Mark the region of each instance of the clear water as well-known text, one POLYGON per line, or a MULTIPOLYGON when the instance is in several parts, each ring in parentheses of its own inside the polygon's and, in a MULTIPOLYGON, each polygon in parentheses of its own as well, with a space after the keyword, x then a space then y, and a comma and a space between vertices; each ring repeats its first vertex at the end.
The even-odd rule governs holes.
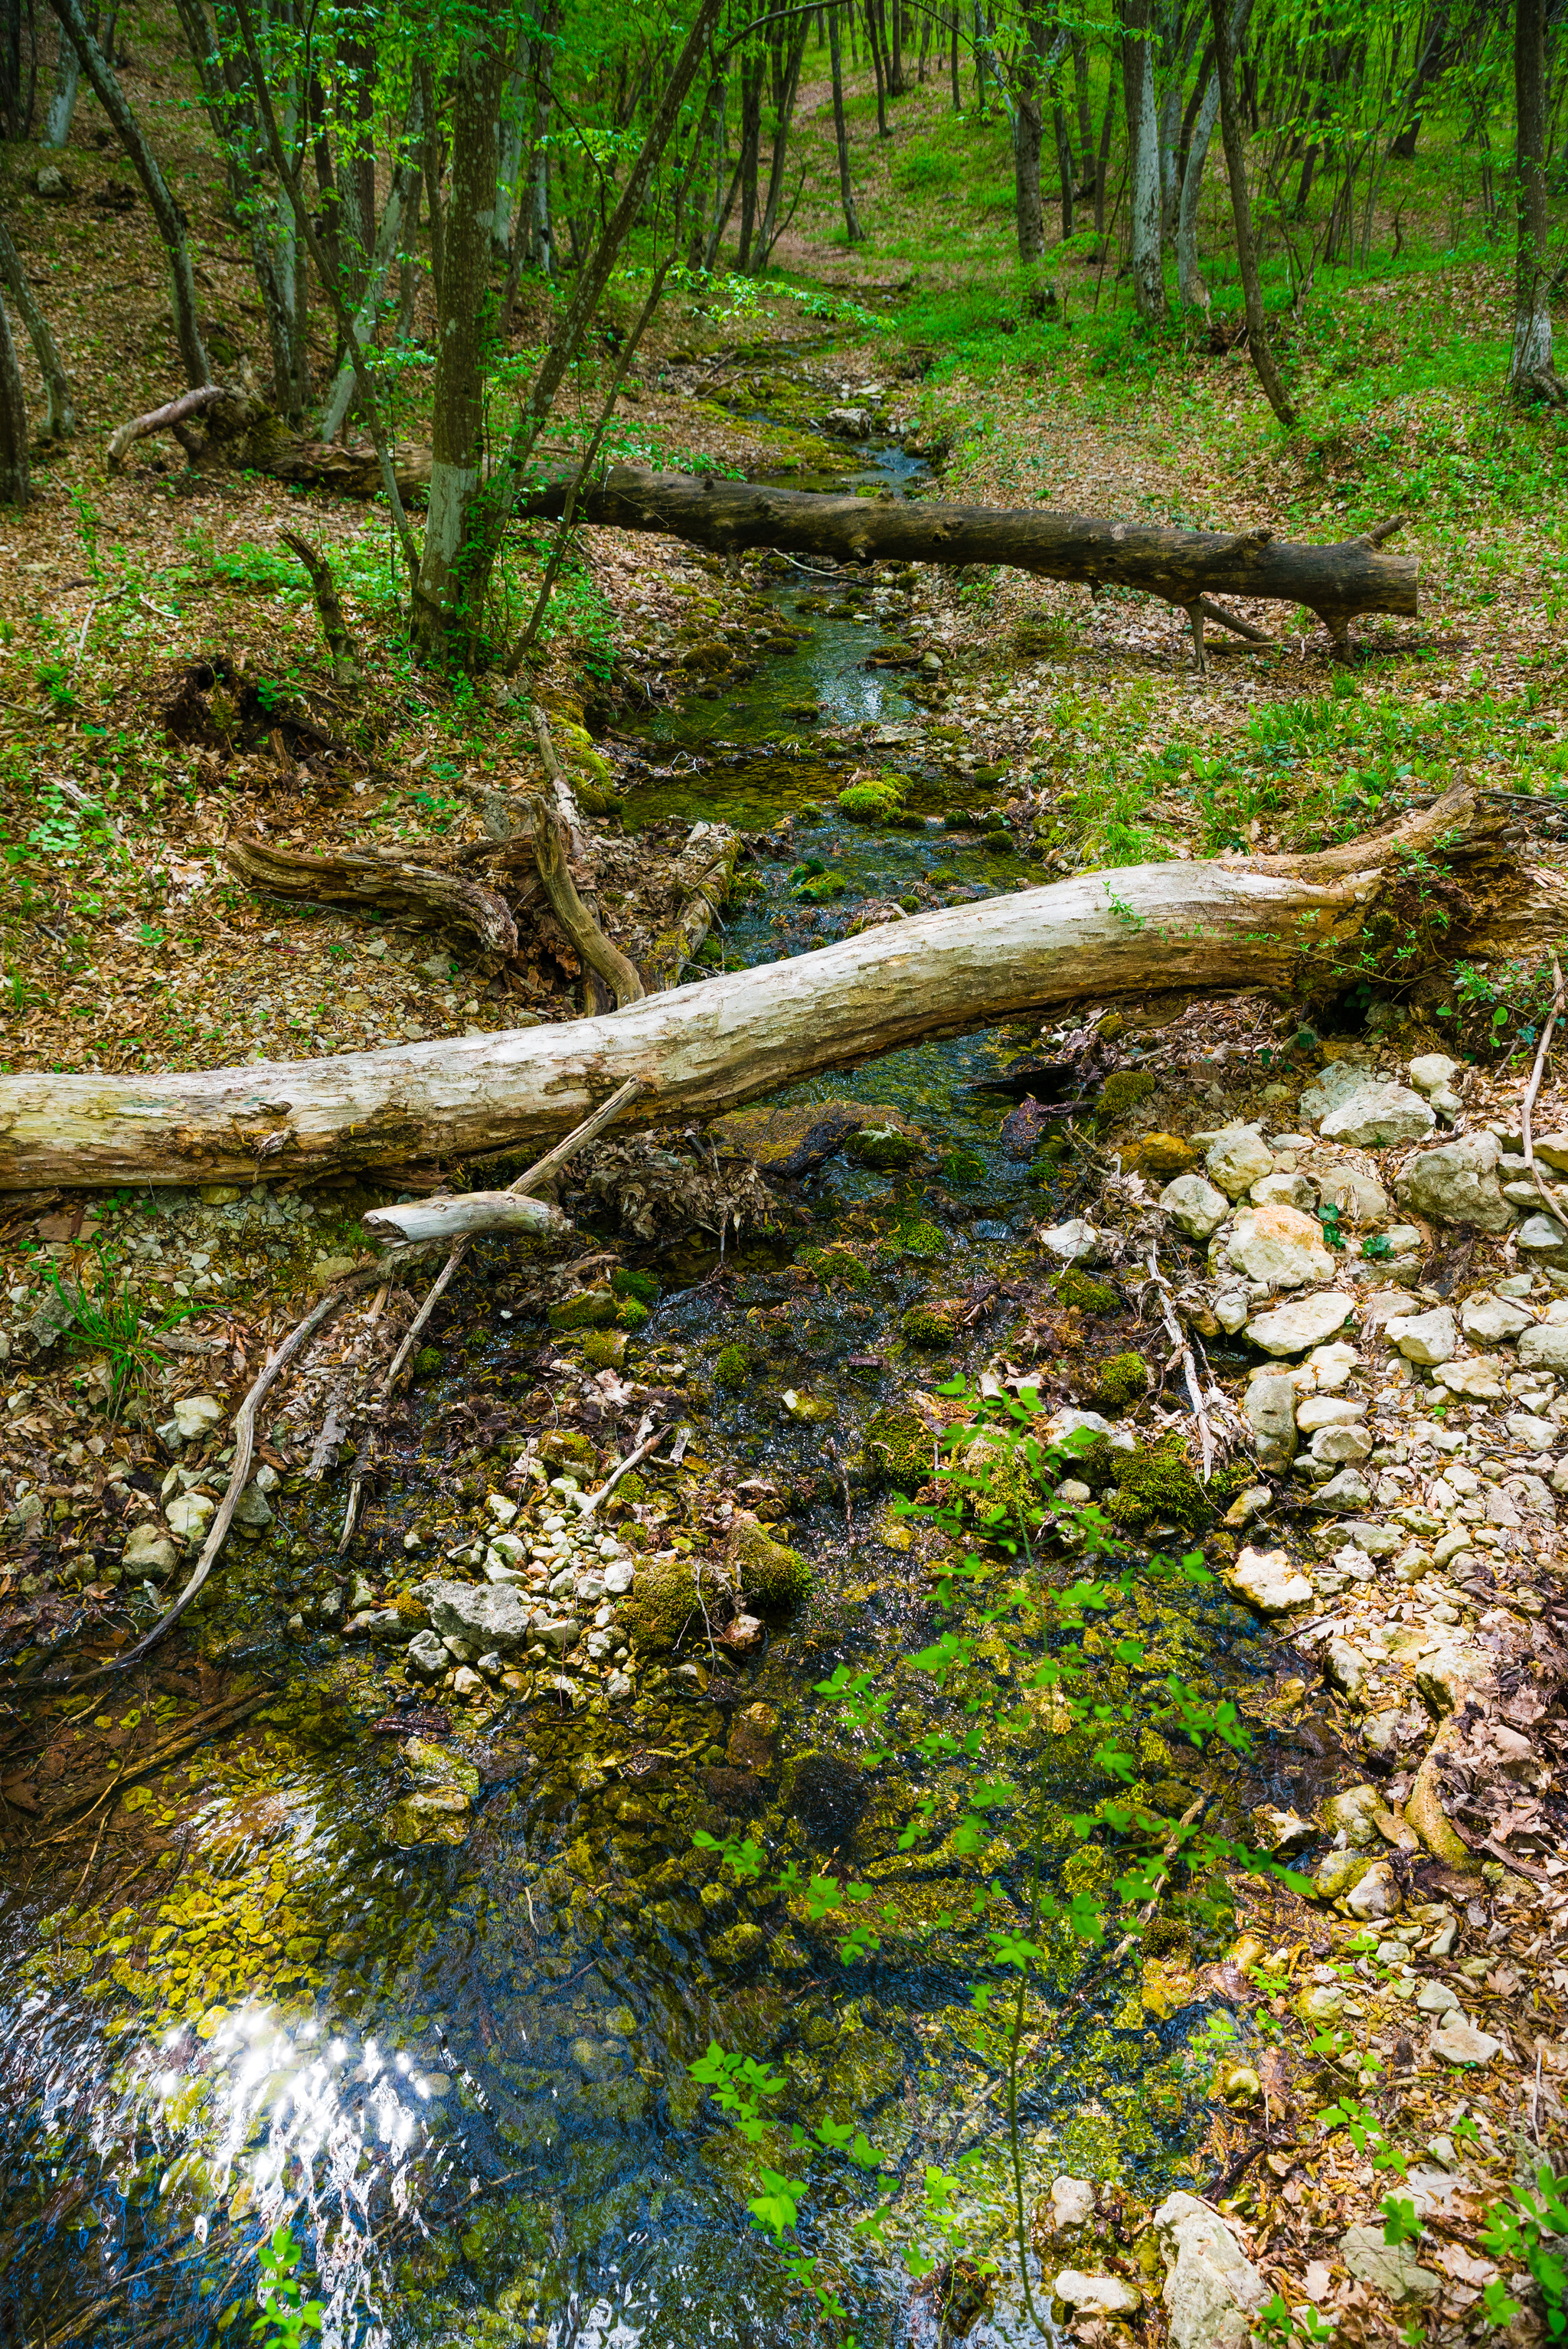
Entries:
MULTIPOLYGON (((181 2344, 249 2339, 258 2239, 288 2218, 335 2344, 542 2344, 552 2349, 806 2349, 824 2337, 746 2212, 748 2157, 693 2085, 686 2066, 713 2040, 764 2056, 788 2075, 785 2116, 862 2119, 891 2164, 882 2184, 911 2194, 925 2165, 978 2150, 977 2202, 1000 2189, 995 2054, 967 2000, 976 1941, 965 1927, 901 1938, 852 1971, 783 1915, 763 1917, 764 1946, 746 1947, 751 1912, 693 1864, 692 1833, 738 1825, 707 1791, 703 1757, 721 1756, 734 1710, 671 1682, 622 1721, 532 1709, 465 1740, 485 1783, 460 1847, 392 1848, 380 1825, 399 1773, 397 1740, 366 1733, 396 1681, 313 1710, 305 1663, 274 1637, 292 1568, 231 1561, 223 1619, 286 1687, 268 1743, 200 1756, 189 1791, 145 1816, 167 1849, 134 1894, 76 1905, 79 1847, 60 1877, 14 1885, 0 1918, 0 2343, 181 2344), (177 1927, 154 1951, 147 1930, 160 1915, 177 1927)), ((1004 1103, 963 1090, 1005 1055, 994 1036, 914 1049, 800 1090, 892 1103, 919 1121, 936 1152, 975 1153, 980 1179, 908 1185, 835 1161, 809 1189, 813 1242, 885 1230, 903 1207, 938 1225, 942 1263, 888 1256, 863 1294, 820 1290, 796 1277, 792 1242, 748 1245, 717 1281, 712 1250, 655 1257, 666 1288, 643 1340, 706 1374, 720 1344, 766 1325, 774 1357, 768 1380, 699 1413, 692 1453, 798 1496, 789 1534, 814 1560, 819 1594, 748 1678, 743 1699, 778 1707, 786 1760, 828 1751, 830 1794, 772 1804, 750 1824, 823 1868, 841 1842, 857 1868, 884 1866, 914 1921, 938 1915, 956 1889, 939 1868, 904 1879, 892 1864, 913 1777, 885 1768, 845 1809, 831 1799, 856 1750, 811 1692, 840 1660, 893 1667, 932 1631, 925 1568, 879 1540, 875 1498, 844 1493, 835 1471, 870 1413, 933 1370, 902 1352, 896 1316, 913 1297, 1019 1269, 1018 1237, 1047 1201, 997 1141, 1004 1103), (830 1425, 798 1426, 777 1401, 789 1376, 834 1400, 830 1425)), ((1017 868, 965 836, 858 830, 831 807, 848 758, 780 738, 785 703, 820 703, 813 739, 908 717, 896 674, 861 667, 882 625, 814 615, 812 642, 739 688, 659 719, 627 821, 717 814, 755 828, 794 814, 793 847, 724 932, 730 964, 804 950, 842 932, 864 897, 898 895, 944 866, 972 892, 1013 885, 1017 868), (815 856, 847 878, 842 898, 813 909, 789 894, 791 864, 815 856)), ((1180 2034, 1118 1997, 1083 2014, 1026 2076, 1025 2127, 1038 2192, 1058 2168, 1163 2180, 1182 2141, 1180 2109, 1147 2093, 1180 2034)), ((473 1335, 468 1364, 428 1391, 381 1516, 392 1547, 447 1479, 451 1409, 513 1388, 515 1352, 542 1336, 502 1322, 505 1258, 477 1254, 459 1307, 473 1335)), ((851 2233, 874 2189, 828 2165, 810 2204, 809 2240, 830 2259, 862 2344, 933 2341, 934 2325, 901 2272, 851 2233)), ((1007 2286, 975 2344, 1026 2337, 1007 2286)), ((295 1526, 325 1551, 336 1528, 325 1502, 295 1526)), ((971 1361, 988 1350, 1006 1315, 954 1351, 971 1361)), ((823 585, 800 576, 775 591, 783 609, 823 585)), ((883 477, 919 470, 892 451, 883 477)))

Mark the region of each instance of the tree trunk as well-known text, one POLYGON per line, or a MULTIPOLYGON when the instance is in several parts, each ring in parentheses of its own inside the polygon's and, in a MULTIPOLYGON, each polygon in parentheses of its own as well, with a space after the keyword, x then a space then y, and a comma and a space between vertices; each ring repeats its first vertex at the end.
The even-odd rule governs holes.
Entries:
POLYGON ((556 273, 552 214, 549 136, 553 107, 552 61, 553 57, 553 35, 559 23, 559 8, 552 3, 545 22, 545 36, 538 45, 536 124, 532 195, 532 233, 535 265, 547 279, 556 273))
POLYGON ((1231 191, 1239 272, 1243 282, 1251 361, 1276 417, 1287 430, 1295 428, 1295 415, 1275 365, 1268 337, 1253 233, 1246 175, 1246 161, 1236 95, 1230 0, 1211 0, 1222 129, 1231 191))
POLYGON ((25 507, 30 501, 30 483, 27 411, 26 395, 4 301, 0 299, 0 505, 25 507))
POLYGON ((431 651, 478 636, 484 576, 473 563, 471 512, 481 481, 484 409, 482 372, 490 267, 490 221, 496 191, 496 129, 509 65, 503 42, 480 34, 463 48, 450 73, 450 191, 444 209, 443 270, 432 407, 432 462, 427 521, 415 610, 415 636, 431 651))
MULTIPOLYGON (((1383 834, 1315 856, 1161 864, 1100 873, 874 927, 821 950, 646 997, 614 1013, 489 1036, 455 1038, 326 1060, 131 1077, 42 1072, 0 1077, 0 1190, 314 1178, 333 1168, 376 1169, 423 1155, 449 1161, 532 1145, 568 1131, 627 1078, 643 1077, 650 1089, 634 1113, 643 1125, 713 1116, 788 1084, 920 1041, 1170 986, 1216 993, 1263 987, 1295 1003, 1339 992, 1347 966, 1360 970, 1385 884, 1398 887, 1412 854, 1461 869, 1473 916, 1443 934, 1442 954, 1514 952, 1562 929, 1565 891, 1561 876, 1511 867, 1469 791, 1460 790, 1383 834)), ((1403 950, 1408 928, 1397 920, 1381 951, 1403 950)))
POLYGON ((41 143, 47 149, 57 150, 65 148, 68 141, 79 85, 80 60, 66 31, 62 26, 59 30, 56 86, 47 112, 41 143))
POLYGON ((1166 314, 1163 266, 1159 128, 1154 90, 1150 0, 1120 0, 1122 67, 1130 154, 1132 288, 1138 314, 1149 324, 1162 324, 1166 314))
POLYGON ((739 171, 741 214, 737 263, 738 271, 744 273, 748 269, 756 222, 764 61, 759 52, 742 59, 739 171))
MULTIPOLYGON (((1191 130, 1181 183, 1176 236, 1180 298, 1184 305, 1210 314, 1210 300, 1199 266, 1197 245, 1198 210, 1203 172, 1221 100, 1218 71, 1211 70, 1191 130)), ((1250 16, 1253 0, 1236 0, 1232 18, 1232 44, 1242 37, 1250 16)))
POLYGON ((1094 181, 1094 226, 1097 238, 1105 236, 1107 227, 1106 204, 1109 158, 1114 127, 1117 98, 1118 61, 1113 53, 1109 64, 1107 97, 1095 166, 1094 181))
POLYGON ((106 57, 88 27, 78 0, 50 0, 50 5, 76 50, 82 67, 139 178, 165 248, 170 268, 176 336, 188 382, 193 388, 207 386, 213 379, 198 324, 196 290, 184 216, 174 202, 156 160, 106 57))
POLYGON ((842 76, 839 9, 840 0, 829 0, 828 17, 833 116, 840 184, 847 243, 853 245, 863 240, 863 232, 858 219, 851 181, 842 76))
POLYGON ((42 438, 62 439, 73 436, 77 427, 70 382, 48 323, 33 295, 24 264, 5 227, 0 222, 0 283, 26 325, 46 389, 47 406, 42 438))
POLYGON ((776 124, 768 185, 754 258, 754 269, 758 273, 765 269, 778 233, 778 214, 783 191, 789 129, 795 108, 799 75, 809 32, 808 19, 796 20, 776 98, 776 124))
POLYGON ((1061 224, 1060 234, 1064 242, 1074 235, 1075 173, 1070 135, 1066 108, 1059 98, 1054 98, 1052 112, 1053 130, 1057 151, 1061 224))
POLYGON ((1545 170, 1547 131, 1544 59, 1545 0, 1515 0, 1516 190, 1517 239, 1512 346, 1509 380, 1514 393, 1562 400, 1565 393, 1554 372, 1548 244, 1550 225, 1545 170))
POLYGON ((877 109, 879 137, 885 140, 890 136, 886 109, 886 92, 883 62, 875 17, 874 0, 865 0, 865 17, 868 43, 872 63, 877 109))
POLYGON ((240 834, 231 838, 222 850, 223 860, 237 878, 263 895, 312 903, 376 907, 426 926, 463 932, 486 954, 511 960, 519 951, 515 922, 503 898, 481 885, 402 859, 346 851, 326 857, 280 848, 274 843, 240 834))
MULTIPOLYGON (((583 522, 676 535, 728 556, 752 545, 860 564, 1006 564, 1040 575, 1092 585, 1114 584, 1143 590, 1186 610, 1195 596, 1228 594, 1303 605, 1319 613, 1337 636, 1355 614, 1377 609, 1417 615, 1418 564, 1380 552, 1380 541, 1393 526, 1338 544, 1315 545, 1279 541, 1264 529, 1233 534, 1195 533, 1033 509, 1009 510, 923 500, 903 502, 765 488, 719 478, 655 472, 627 466, 612 470, 604 485, 582 491, 575 511, 583 522)), ((560 482, 521 502, 519 511, 532 516, 560 515, 567 491, 560 482)))
POLYGON ((954 1, 951 17, 950 66, 951 95, 952 110, 956 113, 962 113, 962 94, 960 70, 960 35, 957 0, 954 1))
MULTIPOLYGON (((355 326, 361 344, 370 342, 379 316, 384 290, 403 240, 405 214, 418 171, 418 158, 422 129, 421 101, 417 85, 409 107, 355 326)), ((329 390, 317 428, 317 437, 324 441, 333 440, 346 418, 356 385, 353 358, 345 357, 329 390)))
POLYGON ((1095 180, 1096 155, 1090 104, 1088 41, 1081 30, 1071 34, 1077 119, 1081 157, 1079 187, 1086 191, 1095 180))
POLYGON ((1024 26, 1012 91, 1011 127, 1015 172, 1015 202, 1016 243, 1019 260, 1028 264, 1041 258, 1045 243, 1040 175, 1042 114, 1038 69, 1039 26, 1037 18, 1029 18, 1024 26))

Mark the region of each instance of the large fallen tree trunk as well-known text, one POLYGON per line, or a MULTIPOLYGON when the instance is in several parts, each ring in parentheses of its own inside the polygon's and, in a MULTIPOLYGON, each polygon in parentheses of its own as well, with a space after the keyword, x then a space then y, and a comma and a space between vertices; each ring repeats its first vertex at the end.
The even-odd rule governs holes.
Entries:
POLYGON ((1568 884, 1515 864, 1467 789, 1385 832, 1316 856, 1161 864, 1094 874, 866 930, 824 949, 650 996, 618 1011, 563 1023, 322 1059, 147 1076, 36 1072, 0 1077, 0 1189, 311 1177, 335 1168, 371 1169, 421 1158, 449 1162, 544 1141, 577 1124, 607 1092, 635 1075, 649 1088, 634 1114, 644 1125, 717 1113, 815 1072, 855 1064, 931 1036, 959 1034, 1024 1014, 1177 987, 1218 993, 1262 986, 1310 1002, 1387 967, 1404 988, 1418 978, 1435 872, 1450 874, 1429 950, 1434 959, 1532 951, 1568 930, 1568 884))
MULTIPOLYGON (((1259 528, 1234 533, 1199 533, 1037 509, 1011 510, 920 500, 882 499, 771 489, 725 479, 616 467, 602 487, 580 492, 574 510, 579 520, 628 529, 669 533, 729 555, 752 545, 843 561, 1008 565, 1043 576, 1099 586, 1112 584, 1146 591, 1190 613, 1201 653, 1202 601, 1219 593, 1279 601, 1312 609, 1341 641, 1352 616, 1369 611, 1418 614, 1418 565, 1414 559, 1384 554, 1381 543, 1399 524, 1396 519, 1354 540, 1326 545, 1293 543, 1259 528)), ((570 485, 558 482, 535 492, 519 511, 543 518, 561 514, 570 485)), ((1212 608, 1206 616, 1234 626, 1227 615, 1212 608)))

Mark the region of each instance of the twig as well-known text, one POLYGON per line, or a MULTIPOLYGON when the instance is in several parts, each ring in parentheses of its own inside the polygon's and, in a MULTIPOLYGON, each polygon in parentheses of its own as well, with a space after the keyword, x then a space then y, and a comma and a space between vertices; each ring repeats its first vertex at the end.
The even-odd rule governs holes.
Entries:
POLYGON ((1176 1311, 1171 1286, 1159 1267, 1157 1247, 1151 1245, 1149 1258, 1150 1274, 1158 1294, 1165 1326, 1181 1366, 1200 1432, 1202 1454, 1202 1480, 1205 1485, 1211 1481, 1214 1464, 1214 1435, 1194 1359, 1176 1311))
POLYGON ((615 1465, 604 1482, 580 1507, 579 1519, 585 1520, 595 1513, 600 1504, 607 1498, 620 1480, 656 1449, 668 1430, 661 1428, 635 1448, 615 1465))
POLYGON ((1550 1215, 1568 1226, 1568 1212, 1557 1203, 1545 1183, 1534 1158, 1532 1124, 1533 1108, 1542 1085, 1553 1036, 1564 1013, 1564 978, 1556 953, 1553 954, 1553 999, 1551 1011, 1544 1023, 1532 1070, 1522 1103, 1522 1123, 1523 1155, 1529 1174, 1550 1215))
MULTIPOLYGON (((611 1096, 542 1158, 507 1186, 513 1194, 534 1192, 546 1185, 574 1152, 591 1142, 645 1085, 642 1078, 628 1078, 611 1096)), ((453 1250, 398 1349, 382 1383, 382 1398, 389 1395, 438 1300, 458 1271, 469 1242, 464 1239, 453 1250)))

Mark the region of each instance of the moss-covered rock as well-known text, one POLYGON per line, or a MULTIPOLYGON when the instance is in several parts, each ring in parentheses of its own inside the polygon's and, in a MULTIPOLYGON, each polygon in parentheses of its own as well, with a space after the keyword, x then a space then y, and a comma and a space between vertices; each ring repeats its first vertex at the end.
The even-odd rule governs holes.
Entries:
POLYGON ((432 1344, 418 1349, 413 1360, 413 1377, 416 1382, 425 1382, 438 1377, 442 1371, 444 1357, 441 1349, 432 1344))
POLYGON ((903 795, 901 779, 886 776, 853 784, 839 793, 837 803, 841 813, 852 822, 869 824, 892 823, 902 809, 903 795))
POLYGON ((1149 1392, 1150 1381, 1147 1367, 1140 1356, 1130 1350, 1111 1357, 1101 1366, 1097 1400, 1101 1408, 1116 1413, 1127 1408, 1149 1392))
POLYGON ((1111 1315, 1119 1310, 1121 1300, 1116 1288, 1109 1283, 1076 1269, 1068 1269, 1058 1275, 1055 1284, 1057 1296, 1064 1306, 1096 1315, 1111 1315))
POLYGON ((1156 1523, 1171 1523, 1183 1532, 1194 1533, 1212 1523, 1217 1514, 1215 1497, 1201 1485, 1180 1437, 1168 1437, 1157 1444, 1130 1454, 1112 1454, 1118 1489, 1108 1508, 1112 1523, 1137 1533, 1156 1523))
POLYGON ((861 1258, 848 1247, 841 1246, 824 1249, 808 1248, 800 1250, 799 1260, 824 1285, 857 1292, 871 1286, 872 1274, 861 1258))
POLYGON ((971 1185, 983 1182, 987 1174, 986 1162, 975 1152, 960 1148, 948 1152, 940 1162, 940 1172, 945 1181, 961 1185, 971 1185))
MULTIPOLYGON (((580 1430, 559 1428, 549 1431, 539 1439, 539 1456, 545 1464, 557 1471, 572 1465, 595 1466, 598 1456, 590 1440, 580 1430)), ((624 1479, 618 1490, 624 1491, 628 1479, 624 1479)))
POLYGON ((624 1267, 617 1267, 611 1276, 611 1287, 614 1295, 623 1298, 632 1298, 646 1306, 652 1306, 656 1300, 660 1292, 658 1280, 646 1272, 624 1267))
MULTIPOLYGON (((632 1592, 622 1602, 620 1624, 633 1645, 641 1652, 661 1652, 674 1646, 692 1619, 702 1619, 696 1568, 689 1557, 652 1557, 639 1566, 632 1592)), ((708 1598, 717 1595, 717 1580, 709 1576, 708 1598)))
POLYGON ((896 1171, 909 1166, 921 1157, 924 1149, 923 1137, 915 1130, 898 1123, 885 1123, 864 1125, 848 1144, 850 1156, 857 1163, 879 1171, 896 1171))
POLYGON ((898 1226, 889 1237, 889 1244, 896 1252, 923 1261, 937 1261, 945 1257, 949 1251, 946 1238, 939 1226, 926 1219, 919 1219, 898 1226))
POLYGON ((583 1341, 583 1358, 589 1366, 597 1369, 619 1367, 624 1361, 626 1339, 624 1330, 612 1330, 589 1332, 583 1341))
POLYGON ((616 1301, 610 1288, 597 1288, 581 1291, 552 1305, 548 1309, 547 1319, 552 1328, 560 1330, 604 1328, 614 1323, 616 1318, 616 1301))
POLYGON ((1157 1131, 1122 1147, 1120 1154, 1123 1172, 1138 1172, 1166 1182, 1198 1166, 1201 1154, 1191 1143, 1178 1136, 1157 1131))
POLYGON ((843 1097, 729 1112, 714 1122, 708 1131, 720 1146, 747 1157, 769 1173, 796 1178, 810 1172, 845 1146, 863 1126, 896 1126, 922 1142, 919 1130, 895 1110, 843 1097))
POLYGON ((1096 1109, 1096 1124, 1098 1132, 1106 1133, 1127 1117, 1139 1104, 1151 1096, 1155 1089, 1155 1078, 1149 1071, 1126 1069, 1115 1071, 1104 1082, 1096 1109))
POLYGON ((713 1375, 716 1385, 735 1392, 748 1386, 751 1375, 749 1360, 746 1349, 732 1342, 721 1350, 715 1362, 713 1375))
POLYGON ((951 1309, 940 1303, 927 1302, 912 1305, 901 1315, 900 1327, 905 1339, 912 1344, 921 1347, 936 1348, 947 1345, 953 1338, 955 1325, 951 1309))
POLYGON ((620 1300, 614 1313, 614 1319, 622 1330, 634 1332, 642 1328, 650 1318, 649 1308, 634 1296, 628 1296, 620 1300))
POLYGON ((725 1545, 725 1563, 732 1579, 745 1596, 764 1608, 783 1610, 799 1604, 812 1586, 811 1568, 799 1552, 773 1538, 749 1513, 738 1513, 732 1524, 725 1545))
POLYGON ((908 1407, 888 1406, 874 1413, 867 1425, 864 1448, 868 1466, 880 1482, 909 1494, 929 1480, 933 1470, 933 1440, 919 1414, 908 1407))

